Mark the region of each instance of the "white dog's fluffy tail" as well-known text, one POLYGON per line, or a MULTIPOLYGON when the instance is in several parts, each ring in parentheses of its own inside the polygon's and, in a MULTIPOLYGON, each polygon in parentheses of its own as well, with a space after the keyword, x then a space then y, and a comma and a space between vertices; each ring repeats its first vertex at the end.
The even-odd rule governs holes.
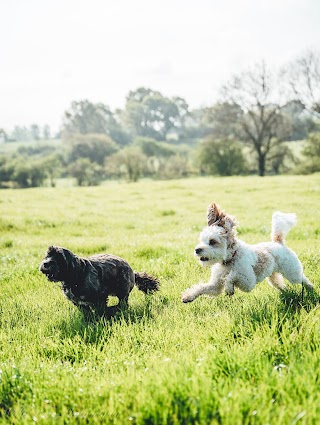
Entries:
POLYGON ((285 237, 292 227, 296 224, 297 220, 296 218, 296 214, 292 213, 283 213, 277 210, 272 216, 272 226, 271 237, 272 241, 282 243, 280 244, 285 244, 285 237))

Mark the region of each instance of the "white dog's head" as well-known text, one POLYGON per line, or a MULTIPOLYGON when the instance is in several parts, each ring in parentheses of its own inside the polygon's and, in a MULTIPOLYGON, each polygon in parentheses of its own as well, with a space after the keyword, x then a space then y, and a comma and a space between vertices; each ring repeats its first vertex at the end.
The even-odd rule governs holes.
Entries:
POLYGON ((207 222, 208 226, 204 228, 200 235, 200 239, 199 243, 195 248, 194 254, 195 256, 203 266, 210 266, 216 263, 220 263, 226 261, 228 257, 229 251, 234 246, 236 234, 236 229, 237 223, 234 217, 223 212, 218 204, 213 203, 208 206, 207 213, 207 222))

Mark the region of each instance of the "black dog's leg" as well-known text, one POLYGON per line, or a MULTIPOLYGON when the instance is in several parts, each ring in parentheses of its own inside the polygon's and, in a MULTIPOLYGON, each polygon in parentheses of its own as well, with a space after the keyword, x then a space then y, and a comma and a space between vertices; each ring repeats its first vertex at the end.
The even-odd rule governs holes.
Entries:
POLYGON ((82 305, 78 306, 80 310, 83 314, 89 313, 91 310, 89 306, 87 305, 82 305))
POLYGON ((110 317, 114 316, 116 313, 122 310, 124 310, 128 308, 128 300, 127 298, 125 299, 120 299, 118 304, 114 306, 107 307, 106 312, 106 314, 110 317))
POLYGON ((127 308, 129 304, 128 305, 128 301, 129 295, 126 296, 122 298, 119 298, 119 301, 118 306, 121 307, 127 308))
POLYGON ((82 314, 85 320, 88 320, 92 315, 92 311, 90 307, 91 306, 85 305, 82 305, 78 306, 78 307, 82 314))
POLYGON ((101 317, 106 317, 108 318, 112 316, 116 313, 117 309, 118 306, 112 306, 108 307, 107 304, 108 299, 107 299, 103 301, 98 302, 100 303, 95 304, 94 308, 96 315, 100 316, 101 317))

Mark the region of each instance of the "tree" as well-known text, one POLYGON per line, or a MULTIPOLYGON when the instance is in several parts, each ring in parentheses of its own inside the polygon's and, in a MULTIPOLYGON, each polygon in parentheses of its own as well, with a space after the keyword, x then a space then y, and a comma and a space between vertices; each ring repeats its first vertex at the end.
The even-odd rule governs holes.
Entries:
POLYGON ((6 155, 2 155, 1 157, 0 155, 0 182, 1 186, 5 186, 8 182, 12 181, 12 176, 14 172, 14 161, 6 155))
POLYGON ((43 161, 44 160, 38 159, 26 161, 24 158, 20 157, 16 159, 12 162, 13 171, 11 176, 11 180, 17 183, 19 187, 24 188, 33 187, 37 187, 42 185, 46 177, 46 173, 43 161))
POLYGON ((69 147, 68 161, 72 162, 76 161, 81 158, 85 158, 100 165, 103 165, 106 157, 111 155, 117 151, 117 146, 109 136, 102 134, 85 134, 87 135, 78 134, 73 136, 68 139, 67 143, 69 147))
POLYGON ((133 144, 141 149, 144 154, 148 157, 163 157, 167 158, 176 153, 173 147, 168 143, 156 141, 155 139, 144 137, 138 137, 134 139, 133 144))
POLYGON ((44 163, 42 159, 38 160, 35 160, 30 163, 29 164, 29 185, 32 187, 37 187, 42 186, 47 176, 46 172, 46 168, 44 163))
POLYGON ((8 136, 6 132, 5 133, 4 129, 0 128, 0 141, 1 139, 5 142, 9 141, 8 140, 8 136))
POLYGON ((267 167, 269 171, 273 174, 278 174, 286 172, 296 163, 296 159, 292 151, 288 145, 283 144, 275 146, 274 152, 268 156, 267 167))
POLYGON ((31 136, 33 140, 40 140, 40 129, 38 125, 36 124, 32 124, 30 128, 30 130, 31 136))
POLYGON ((304 174, 311 173, 320 172, 320 132, 311 133, 306 141, 305 145, 301 153, 306 157, 306 162, 302 164, 300 171, 304 174))
POLYGON ((310 110, 320 114, 320 52, 308 50, 295 60, 287 65, 283 72, 287 79, 292 92, 297 99, 298 99, 310 110))
POLYGON ((316 122, 312 115, 306 110, 304 104, 299 100, 292 100, 284 104, 281 108, 281 112, 286 115, 292 124, 292 128, 291 133, 287 139, 288 140, 301 140, 307 138, 308 134, 316 129, 316 122))
POLYGON ((240 143, 234 140, 216 139, 212 137, 208 137, 201 143, 199 151, 199 157, 200 169, 207 174, 227 176, 243 174, 247 171, 247 165, 240 143))
POLYGON ((46 124, 46 125, 43 126, 43 138, 44 140, 48 140, 51 139, 51 133, 50 126, 46 124))
POLYGON ((103 177, 103 168, 97 164, 92 162, 87 158, 79 158, 69 166, 69 172, 71 176, 75 178, 78 185, 81 186, 91 186, 98 185, 102 181, 103 177))
POLYGON ((116 142, 121 145, 126 145, 129 141, 128 135, 125 133, 116 117, 109 108, 109 107, 101 103, 95 104, 87 100, 77 101, 72 102, 70 109, 65 112, 65 115, 62 128, 63 138, 67 138, 76 134, 104 134, 109 136, 116 142))
POLYGON ((107 159, 106 164, 107 175, 125 176, 130 182, 136 182, 143 174, 146 168, 147 158, 138 147, 132 147, 127 147, 123 149, 107 159))
POLYGON ((32 136, 29 129, 27 127, 23 126, 24 127, 16 126, 15 126, 11 135, 12 139, 16 140, 17 141, 25 141, 32 140, 32 136))
POLYGON ((26 157, 30 156, 39 157, 44 157, 53 153, 57 151, 58 147, 51 144, 43 143, 39 143, 37 144, 24 144, 18 147, 17 151, 18 155, 20 155, 26 157))
POLYGON ((55 153, 45 157, 43 160, 43 165, 45 170, 46 176, 49 180, 51 187, 55 187, 56 185, 56 179, 61 175, 62 167, 62 160, 60 154, 55 153))
POLYGON ((203 124, 210 128, 210 135, 218 139, 234 139, 235 135, 237 135, 239 131, 239 127, 244 113, 242 109, 239 105, 235 103, 222 102, 218 103, 212 107, 205 108, 203 112, 203 124))
POLYGON ((159 171, 159 177, 167 179, 171 179, 182 178, 186 177, 192 172, 188 157, 185 155, 179 154, 170 156, 164 163, 163 166, 159 171))
POLYGON ((264 177, 266 169, 266 162, 270 153, 290 135, 290 123, 286 116, 281 113, 280 103, 275 101, 275 97, 274 89, 277 87, 275 77, 270 71, 268 71, 264 62, 251 69, 233 77, 223 90, 225 100, 230 104, 242 110, 242 114, 237 123, 230 114, 230 125, 238 124, 239 130, 239 137, 244 142, 256 153, 257 159, 257 166, 259 175, 264 177))
POLYGON ((124 113, 124 119, 134 137, 138 136, 149 137, 159 140, 165 140, 170 130, 174 129, 177 131, 183 127, 185 119, 188 114, 188 106, 184 99, 178 97, 168 98, 164 96, 158 91, 154 91, 148 88, 141 87, 134 91, 130 91, 127 100, 124 113))

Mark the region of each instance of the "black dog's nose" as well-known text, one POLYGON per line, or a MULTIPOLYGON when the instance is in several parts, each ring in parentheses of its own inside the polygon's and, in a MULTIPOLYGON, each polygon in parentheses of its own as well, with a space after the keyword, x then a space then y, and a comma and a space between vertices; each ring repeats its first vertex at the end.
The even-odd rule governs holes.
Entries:
POLYGON ((47 270, 44 264, 40 264, 39 269, 39 271, 44 272, 47 270))
POLYGON ((196 254, 200 254, 202 252, 202 248, 196 248, 195 251, 196 254))
POLYGON ((49 262, 45 261, 44 261, 40 264, 39 271, 44 272, 48 270, 49 270, 49 262))

